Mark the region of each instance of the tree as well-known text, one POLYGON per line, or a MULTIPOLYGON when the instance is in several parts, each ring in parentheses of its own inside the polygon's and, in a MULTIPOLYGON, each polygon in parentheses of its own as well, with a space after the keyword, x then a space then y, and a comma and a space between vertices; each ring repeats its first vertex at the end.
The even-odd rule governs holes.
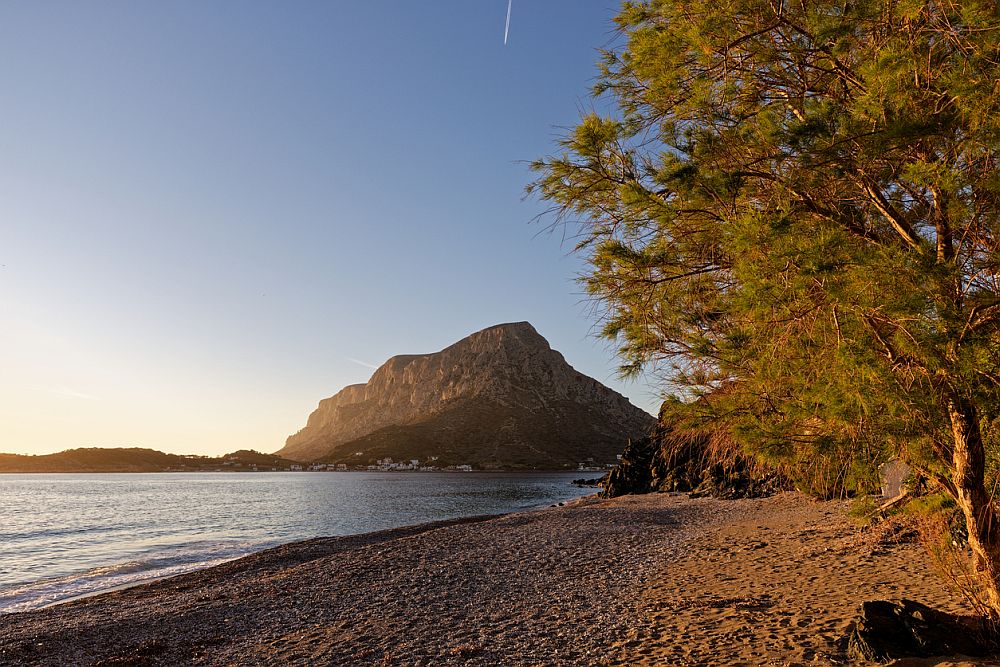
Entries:
POLYGON ((535 162, 538 178, 529 189, 553 204, 560 221, 579 225, 579 247, 591 263, 584 280, 589 292, 606 308, 603 333, 618 343, 625 373, 653 367, 682 395, 677 411, 722 419, 751 453, 800 468, 810 462, 850 461, 864 468, 897 454, 929 475, 961 506, 976 567, 994 614, 1000 616, 1000 521, 987 484, 984 430, 1000 416, 1000 258, 997 238, 1000 209, 1000 5, 988 0, 654 0, 625 3, 617 19, 623 44, 604 53, 595 94, 615 103, 612 116, 587 115, 561 143, 561 153, 535 162))

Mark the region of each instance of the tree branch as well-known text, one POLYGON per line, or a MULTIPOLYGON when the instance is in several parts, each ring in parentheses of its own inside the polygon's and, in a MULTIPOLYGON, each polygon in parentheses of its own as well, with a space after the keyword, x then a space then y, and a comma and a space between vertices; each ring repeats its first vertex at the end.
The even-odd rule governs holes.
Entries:
POLYGON ((922 250, 921 239, 916 235, 910 225, 877 188, 873 186, 869 179, 862 177, 860 183, 863 189, 876 209, 887 219, 898 234, 909 246, 916 250, 922 250))

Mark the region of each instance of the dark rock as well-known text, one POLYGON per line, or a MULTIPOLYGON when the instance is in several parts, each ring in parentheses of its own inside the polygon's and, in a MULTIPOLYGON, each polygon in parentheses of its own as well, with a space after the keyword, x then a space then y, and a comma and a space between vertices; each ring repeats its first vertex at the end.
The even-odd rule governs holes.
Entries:
POLYGON ((771 472, 759 472, 745 459, 741 457, 727 465, 718 463, 705 467, 702 471, 702 482, 690 493, 691 497, 712 497, 724 499, 757 498, 769 496, 784 489, 784 483, 780 476, 771 472))
POLYGON ((621 456, 620 463, 609 472, 603 493, 604 497, 616 497, 622 495, 640 493, 647 493, 651 491, 652 469, 657 463, 658 448, 652 438, 648 437, 629 442, 621 456))
POLYGON ((706 432, 678 432, 661 420, 649 437, 630 442, 623 453, 619 464, 608 474, 602 495, 606 497, 653 492, 689 492, 695 497, 706 496, 728 499, 763 497, 782 490, 787 485, 780 476, 739 453, 735 445, 722 445, 706 432))
POLYGON ((863 603, 860 617, 852 626, 848 639, 847 652, 851 660, 885 662, 900 658, 948 656, 960 655, 972 657, 984 657, 993 654, 998 648, 995 630, 982 617, 960 616, 936 610, 911 600, 904 600, 898 603, 886 601, 871 601, 863 603))
POLYGON ((955 545, 963 548, 968 546, 968 533, 967 522, 964 514, 960 508, 955 508, 949 515, 947 520, 949 533, 952 540, 955 545))

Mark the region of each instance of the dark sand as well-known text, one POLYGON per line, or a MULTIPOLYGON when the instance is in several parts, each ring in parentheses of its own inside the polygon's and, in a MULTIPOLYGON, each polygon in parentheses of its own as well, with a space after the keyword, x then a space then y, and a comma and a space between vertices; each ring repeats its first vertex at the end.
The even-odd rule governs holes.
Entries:
MULTIPOLYGON (((844 665, 842 639, 862 600, 909 597, 950 611, 965 611, 960 599, 944 588, 917 544, 901 544, 874 551, 860 540, 841 503, 817 503, 794 493, 761 500, 723 501, 672 495, 635 496, 492 518, 482 517, 342 538, 325 538, 287 545, 213 568, 32 612, 0 616, 0 664, 89 665, 270 664, 337 665, 844 665)), ((958 664, 939 660, 907 664, 958 664)))

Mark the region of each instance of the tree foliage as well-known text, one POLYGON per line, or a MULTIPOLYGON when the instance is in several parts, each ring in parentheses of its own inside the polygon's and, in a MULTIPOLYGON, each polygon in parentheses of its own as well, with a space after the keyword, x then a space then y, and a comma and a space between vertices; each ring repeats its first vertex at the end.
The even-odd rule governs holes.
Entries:
POLYGON ((927 473, 964 509, 978 566, 1000 612, 1000 527, 985 479, 984 431, 1000 417, 1000 258, 997 237, 1000 212, 1000 6, 995 2, 928 0, 654 0, 625 3, 617 19, 623 44, 604 53, 595 94, 615 102, 614 116, 587 115, 562 142, 559 154, 537 161, 533 191, 554 204, 562 220, 580 225, 580 248, 590 260, 586 288, 605 308, 604 333, 619 345, 626 373, 652 367, 677 389, 676 412, 690 419, 721 419, 752 453, 765 459, 837 471, 839 487, 862 484, 878 463, 898 454, 927 473))

